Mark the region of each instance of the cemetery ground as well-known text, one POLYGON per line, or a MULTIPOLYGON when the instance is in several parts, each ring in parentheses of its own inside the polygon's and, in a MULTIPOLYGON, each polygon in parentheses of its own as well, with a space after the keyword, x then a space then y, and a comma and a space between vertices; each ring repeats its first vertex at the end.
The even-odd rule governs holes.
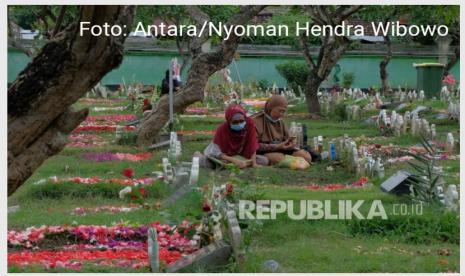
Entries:
MULTIPOLYGON (((354 174, 336 162, 325 160, 312 164, 308 170, 298 171, 273 167, 249 168, 239 173, 235 189, 238 199, 256 200, 260 199, 299 200, 381 200, 390 219, 369 221, 343 220, 292 220, 284 214, 278 215, 276 220, 240 220, 245 253, 244 263, 230 261, 229 265, 209 269, 216 272, 269 272, 270 268, 264 263, 272 259, 280 265, 272 271, 279 272, 434 272, 459 271, 459 219, 457 213, 440 211, 433 206, 425 207, 422 215, 390 216, 394 204, 403 203, 410 204, 409 199, 385 193, 380 190, 380 183, 400 169, 411 170, 407 162, 385 163, 385 177, 369 179, 370 184, 361 188, 326 191, 307 189, 307 185, 349 184, 359 180, 354 174)), ((112 152, 135 153, 146 151, 131 145, 116 145, 111 143, 115 132, 100 133, 82 132, 95 134, 109 143, 95 147, 67 147, 59 154, 47 160, 21 188, 8 199, 8 207, 20 205, 18 210, 8 214, 8 230, 23 230, 31 226, 52 225, 111 225, 117 222, 145 225, 157 221, 170 224, 180 224, 184 219, 195 223, 202 215, 202 195, 198 192, 190 192, 167 208, 143 208, 128 212, 90 212, 84 215, 74 213, 75 208, 93 208, 101 206, 119 206, 128 205, 128 201, 118 198, 118 191, 108 187, 99 189, 77 183, 63 183, 58 186, 52 183, 34 184, 35 182, 55 176, 59 178, 76 177, 123 178, 121 171, 129 167, 133 169, 136 177, 150 176, 152 171, 160 171, 161 158, 166 157, 166 148, 155 150, 149 159, 138 161, 117 160, 105 162, 95 162, 84 159, 82 154, 90 152, 112 152)), ((305 105, 301 103, 289 108, 285 119, 288 124, 292 121, 306 123, 308 137, 324 136, 326 149, 331 138, 341 137, 346 134, 367 144, 392 145, 407 147, 419 144, 421 139, 408 134, 400 137, 380 135, 376 126, 364 123, 365 118, 360 121, 341 121, 333 116, 320 120, 311 120, 304 118, 305 105)), ((446 119, 436 119, 435 115, 448 108, 446 103, 430 100, 421 104, 432 108, 430 112, 422 113, 422 117, 436 124, 437 138, 444 140, 448 131, 458 135, 459 123, 446 119)), ((224 120, 220 118, 180 116, 175 129, 185 131, 213 130, 224 120)), ((183 135, 182 150, 182 161, 190 161, 194 152, 203 150, 213 135, 206 133, 183 135)), ((79 272, 149 272, 150 268, 146 266, 135 268, 120 266, 107 266, 84 262, 79 272)), ((216 171, 201 169, 198 187, 215 182, 219 184, 227 182, 231 174, 229 170, 216 171)), ((152 206, 170 195, 170 187, 162 181, 157 181, 148 191, 147 203, 152 206)), ((441 160, 437 163, 443 167, 446 182, 459 184, 460 160, 441 160)), ((68 268, 45 268, 41 264, 18 266, 9 264, 9 272, 76 271, 68 268)), ((127 110, 98 112, 91 109, 90 115, 131 114, 127 110)), ((43 246, 52 249, 59 244, 60 240, 52 240, 43 246)), ((207 268, 192 268, 192 272, 210 271, 207 268)), ((79 101, 76 106, 81 107, 94 105, 79 101)), ((115 103, 115 107, 128 105, 129 101, 115 103)), ((9 254, 18 251, 13 247, 9 247, 9 254)))

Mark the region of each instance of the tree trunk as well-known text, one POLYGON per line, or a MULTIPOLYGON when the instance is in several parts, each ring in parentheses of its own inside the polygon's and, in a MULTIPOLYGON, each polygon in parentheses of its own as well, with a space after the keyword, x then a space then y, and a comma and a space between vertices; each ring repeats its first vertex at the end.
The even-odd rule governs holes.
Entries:
MULTIPOLYGON (((178 50, 179 55, 183 58, 182 59, 180 70, 180 75, 182 75, 182 74, 186 68, 189 60, 190 58, 189 52, 186 53, 183 47, 183 44, 180 38, 178 36, 176 39, 176 43, 178 50)), ((187 42, 187 48, 189 48, 189 44, 187 42)))
POLYGON ((380 69, 381 89, 382 94, 386 94, 390 89, 390 87, 388 81, 388 74, 386 68, 390 61, 392 56, 392 52, 391 41, 389 36, 384 36, 386 43, 387 50, 386 54, 383 59, 380 63, 379 65, 380 69))
MULTIPOLYGON (((201 45, 208 38, 204 37, 198 38, 192 41, 191 45, 192 64, 189 70, 186 85, 178 92, 174 94, 173 101, 173 112, 176 113, 180 112, 190 105, 203 99, 205 87, 210 76, 214 73, 230 64, 234 56, 241 37, 231 34, 227 40, 223 40, 215 52, 201 53, 201 45)), ((160 131, 169 120, 169 101, 168 96, 163 96, 157 103, 153 112, 146 117, 141 124, 138 131, 138 144, 146 146, 151 144, 160 131)), ((243 6, 240 12, 232 17, 226 25, 242 25, 246 23, 262 10, 265 6, 243 6)), ((191 14, 198 22, 202 20, 208 20, 205 16, 199 9, 195 9, 194 14, 191 14)))
MULTIPOLYGON (((8 90, 8 196, 15 192, 47 158, 60 152, 65 147, 67 135, 84 120, 88 113, 87 108, 76 112, 69 107, 100 81, 102 77, 121 63, 123 56, 123 44, 126 36, 114 37, 99 36, 95 37, 88 32, 80 36, 78 23, 74 23, 63 32, 58 34, 56 38, 47 43, 27 67, 21 72, 8 90)), ((82 6, 80 13, 79 21, 87 21, 94 25, 102 25, 106 22, 111 25, 127 25, 129 31, 135 8, 131 6, 82 6)))
MULTIPOLYGON (((305 61, 309 67, 310 73, 307 78, 305 90, 307 107, 311 116, 320 117, 321 113, 318 97, 318 89, 322 82, 326 79, 337 62, 345 52, 351 42, 348 38, 328 35, 321 37, 322 42, 319 51, 318 57, 316 62, 313 60, 305 39, 302 35, 300 38, 300 43, 305 61)), ((357 5, 350 6, 341 6, 332 11, 325 6, 303 6, 303 8, 310 16, 315 23, 321 25, 336 25, 340 24, 352 14, 358 11, 362 7, 357 5)))
POLYGON ((444 77, 445 77, 456 63, 460 57, 460 46, 456 46, 454 53, 454 54, 449 60, 445 67, 444 72, 444 77))
POLYGON ((307 78, 306 83, 305 91, 307 108, 309 113, 318 115, 321 114, 320 106, 317 94, 320 86, 323 81, 324 80, 320 78, 314 73, 310 73, 307 78))
POLYGON ((341 39, 338 42, 335 37, 329 37, 323 40, 323 44, 320 49, 317 65, 312 64, 309 76, 307 78, 305 93, 306 95, 306 101, 309 113, 318 117, 321 115, 321 112, 317 94, 320 85, 329 75, 332 69, 340 58, 341 58, 350 43, 347 39, 341 39))

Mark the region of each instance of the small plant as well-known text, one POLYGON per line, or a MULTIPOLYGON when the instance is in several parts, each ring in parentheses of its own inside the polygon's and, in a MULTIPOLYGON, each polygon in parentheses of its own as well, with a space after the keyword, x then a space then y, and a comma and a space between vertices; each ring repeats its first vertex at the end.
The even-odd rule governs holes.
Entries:
POLYGON ((265 91, 267 88, 268 87, 270 86, 269 81, 265 79, 261 79, 258 83, 258 87, 262 90, 265 91))
POLYGON ((346 72, 348 73, 343 73, 343 84, 342 82, 343 87, 347 89, 349 88, 353 85, 355 78, 355 74, 352 72, 346 72))
POLYGON ((420 142, 427 153, 412 153, 408 152, 407 154, 413 157, 417 162, 412 162, 408 161, 409 165, 417 172, 409 180, 411 184, 411 195, 412 199, 427 203, 439 203, 439 199, 437 196, 437 187, 441 185, 442 174, 437 171, 435 156, 437 155, 437 150, 426 138, 422 137, 420 142))
POLYGON ((347 105, 344 103, 339 103, 341 104, 337 104, 334 109, 334 113, 336 116, 338 120, 345 121, 348 119, 347 116, 346 109, 347 105))
POLYGON ((137 133, 133 132, 125 131, 123 131, 122 135, 121 133, 121 138, 116 141, 117 144, 120 145, 136 145, 137 141, 137 133))

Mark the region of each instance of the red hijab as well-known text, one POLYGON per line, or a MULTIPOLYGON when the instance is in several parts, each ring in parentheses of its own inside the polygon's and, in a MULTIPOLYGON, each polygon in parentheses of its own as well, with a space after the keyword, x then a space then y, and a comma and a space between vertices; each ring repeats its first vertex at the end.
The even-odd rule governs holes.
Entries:
POLYGON ((226 121, 217 128, 214 137, 213 142, 218 145, 222 152, 223 153, 229 156, 240 155, 248 159, 258 150, 259 144, 256 135, 255 126, 252 119, 247 117, 246 112, 240 105, 230 105, 225 112, 225 117, 226 121), (246 126, 240 131, 234 131, 230 129, 231 120, 236 113, 242 114, 246 120, 246 126))

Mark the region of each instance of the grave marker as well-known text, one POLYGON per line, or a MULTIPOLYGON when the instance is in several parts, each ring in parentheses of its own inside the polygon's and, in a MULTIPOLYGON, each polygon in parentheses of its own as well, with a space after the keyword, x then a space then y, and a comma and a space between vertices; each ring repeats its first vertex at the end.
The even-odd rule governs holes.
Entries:
POLYGON ((148 254, 150 263, 151 271, 157 273, 159 272, 159 249, 157 237, 157 233, 156 229, 152 228, 149 228, 148 233, 148 254))
POLYGON ((167 273, 173 273, 192 266, 197 267, 209 267, 222 266, 227 264, 232 252, 232 247, 222 240, 211 243, 207 246, 200 249, 189 255, 183 257, 177 261, 167 266, 167 273))
POLYGON ((445 202, 446 208, 447 208, 452 211, 458 211, 458 207, 459 195, 456 185, 449 185, 447 188, 445 195, 445 202))

